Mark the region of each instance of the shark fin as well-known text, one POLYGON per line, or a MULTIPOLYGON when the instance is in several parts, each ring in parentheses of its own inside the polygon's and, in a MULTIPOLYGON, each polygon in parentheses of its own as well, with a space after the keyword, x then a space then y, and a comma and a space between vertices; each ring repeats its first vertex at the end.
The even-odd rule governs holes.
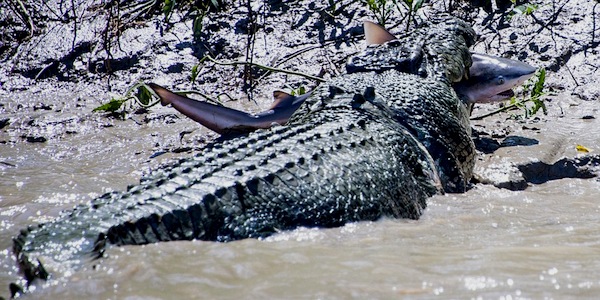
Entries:
POLYGON ((365 38, 367 45, 379 45, 387 42, 393 40, 397 39, 397 38, 381 26, 375 23, 368 21, 364 21, 363 26, 364 26, 365 38))
POLYGON ((286 92, 277 90, 273 92, 273 96, 274 100, 270 108, 268 109, 273 109, 287 107, 293 104, 293 103, 296 98, 296 97, 286 92))

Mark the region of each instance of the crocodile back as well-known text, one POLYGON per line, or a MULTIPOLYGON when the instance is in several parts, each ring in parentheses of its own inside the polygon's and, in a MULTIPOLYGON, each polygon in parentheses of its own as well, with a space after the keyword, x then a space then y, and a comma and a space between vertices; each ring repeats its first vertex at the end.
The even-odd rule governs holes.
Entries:
POLYGON ((161 241, 192 239, 228 241, 251 237, 264 237, 281 230, 305 226, 331 227, 358 220, 375 220, 383 216, 417 219, 425 207, 427 198, 441 191, 434 162, 422 145, 405 127, 375 105, 361 100, 369 96, 346 92, 324 85, 315 97, 326 97, 327 109, 310 112, 311 122, 301 122, 259 131, 211 145, 193 157, 180 160, 155 171, 124 192, 109 193, 62 215, 54 221, 26 229, 15 239, 14 248, 24 272, 34 278, 44 274, 43 266, 37 261, 39 257, 76 268, 82 258, 102 255, 106 245, 144 244, 161 241))
POLYGON ((316 90, 311 98, 307 99, 307 103, 291 119, 291 124, 305 122, 307 118, 312 118, 312 113, 326 109, 330 103, 324 102, 331 90, 335 90, 356 95, 363 95, 368 89, 372 95, 365 100, 378 105, 379 113, 386 116, 402 127, 418 140, 435 162, 435 167, 446 192, 464 192, 467 188, 473 173, 476 151, 470 136, 470 129, 468 121, 468 112, 466 106, 460 101, 451 87, 445 83, 415 75, 403 73, 395 70, 389 70, 385 72, 355 73, 339 77, 331 81, 326 87, 322 87, 316 90))

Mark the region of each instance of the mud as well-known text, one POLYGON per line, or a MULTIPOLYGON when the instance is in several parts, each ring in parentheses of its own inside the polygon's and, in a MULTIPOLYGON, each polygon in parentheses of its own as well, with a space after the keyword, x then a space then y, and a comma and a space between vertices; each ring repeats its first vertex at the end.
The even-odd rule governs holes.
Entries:
MULTIPOLYGON (((169 244, 124 250, 136 257, 153 257, 130 267, 131 259, 116 250, 98 272, 87 270, 81 278, 67 274, 36 295, 42 298, 47 295, 77 299, 97 287, 105 298, 121 296, 164 297, 168 294, 189 298, 193 291, 170 289, 141 292, 145 270, 179 287, 177 277, 200 281, 215 295, 247 295, 240 291, 255 287, 254 296, 282 297, 288 290, 299 296, 344 298, 371 295, 386 298, 413 293, 430 296, 445 292, 452 297, 523 295, 534 297, 562 295, 534 289, 540 278, 523 276, 483 259, 474 259, 474 268, 489 269, 489 273, 470 276, 462 256, 498 257, 525 268, 546 268, 541 276, 551 277, 553 264, 569 269, 561 260, 563 243, 579 246, 580 264, 599 265, 594 253, 585 247, 599 245, 588 234, 598 229, 594 222, 578 223, 575 219, 588 220, 600 205, 595 201, 600 147, 597 100, 600 96, 599 71, 597 1, 538 1, 539 7, 531 16, 517 14, 509 20, 507 11, 486 10, 453 0, 453 13, 471 18, 480 38, 473 51, 519 59, 548 71, 546 83, 548 114, 523 120, 521 111, 506 112, 472 123, 480 152, 473 189, 467 194, 433 198, 429 214, 415 224, 397 220, 355 225, 323 233, 309 231, 282 235, 283 242, 248 241, 233 245, 186 244, 180 251, 169 244), (419 237, 430 233, 468 241, 470 236, 488 236, 490 223, 523 225, 505 225, 518 236, 498 235, 502 242, 530 252, 528 242, 545 246, 537 261, 508 255, 510 248, 488 253, 484 245, 495 241, 485 238, 474 247, 442 242, 455 250, 437 256, 428 249, 436 240, 429 236, 424 243, 419 237), (399 249, 421 254, 424 259, 410 258, 399 268, 412 273, 411 263, 420 263, 419 279, 397 278, 411 283, 394 291, 385 283, 392 271, 382 267, 399 249), (246 251, 258 253, 261 258, 322 273, 321 280, 332 284, 315 283, 296 271, 278 280, 268 272, 287 272, 274 264, 259 266, 246 251), (366 276, 340 276, 344 281, 333 281, 337 270, 347 270, 370 270, 381 283, 380 289, 369 287, 366 276), (554 220, 561 205, 564 220, 575 223, 574 230, 549 233, 543 220, 554 220), (190 255, 213 257, 217 264, 197 263, 202 272, 189 274, 184 263, 190 255), (496 220, 493 211, 481 218, 474 212, 491 209, 494 204, 514 208, 509 219, 496 220), (376 258, 369 260, 358 248, 375 247, 376 258), (389 242, 387 236, 403 236, 409 246, 389 242), (336 260, 336 247, 353 249, 336 260), (438 271, 457 279, 455 284, 435 275, 438 271), (459 221, 444 220, 446 206, 459 221), (283 287, 302 280, 309 283, 290 290, 283 287), (530 238, 529 229, 543 234, 544 240, 530 238), (152 261, 158 253, 166 253, 164 263, 152 261), (231 270, 222 259, 228 255, 234 258, 231 270), (339 268, 318 269, 328 260, 339 268), (130 273, 141 277, 130 284, 125 283, 130 273), (122 269, 112 280, 107 268, 122 269), (308 240, 307 244, 288 242, 301 237, 308 240), (273 281, 276 285, 260 286, 260 281, 273 281), (576 150, 578 145, 585 146, 589 153, 576 150), (514 199, 535 199, 534 204, 514 199), (574 202, 570 212, 565 201, 574 202), (311 291, 310 281, 320 288, 311 291), (496 279, 494 269, 503 269, 496 279), (516 292, 509 278, 520 288, 516 292), (341 288, 352 282, 355 288, 341 288), (521 218, 535 218, 527 223, 521 218)), ((247 3, 229 3, 224 11, 207 13, 199 36, 192 35, 193 22, 180 10, 171 17, 172 24, 164 23, 158 7, 138 16, 139 2, 123 1, 119 7, 102 5, 105 1, 62 2, 47 5, 35 0, 23 1, 35 22, 33 30, 4 3, 0 5, 1 42, 0 91, 0 251, 0 288, 19 279, 10 250, 11 239, 23 226, 51 219, 61 211, 110 190, 121 190, 137 181, 142 173, 174 158, 187 156, 217 136, 168 108, 156 106, 146 110, 127 108, 125 114, 91 113, 93 108, 121 94, 138 81, 155 82, 173 89, 194 89, 225 102, 228 106, 258 112, 269 106, 273 89, 312 89, 317 83, 301 77, 239 66, 222 66, 207 62, 200 64, 196 82, 190 82, 191 68, 207 53, 223 61, 249 61, 327 78, 343 73, 346 59, 363 48, 361 19, 373 20, 373 14, 359 1, 337 1, 335 7, 309 1, 251 2, 249 15, 247 3), (120 13, 122 25, 116 33, 105 29, 120 13)), ((600 290, 600 282, 582 279, 595 275, 591 273, 569 273, 578 291, 600 290)), ((419 15, 423 17, 451 9, 442 1, 425 5, 419 15)), ((386 23, 392 32, 402 32, 405 25, 396 13, 386 23)), ((472 115, 480 115, 498 108, 500 104, 477 106, 472 115)), ((0 296, 10 296, 7 289, 0 296)))

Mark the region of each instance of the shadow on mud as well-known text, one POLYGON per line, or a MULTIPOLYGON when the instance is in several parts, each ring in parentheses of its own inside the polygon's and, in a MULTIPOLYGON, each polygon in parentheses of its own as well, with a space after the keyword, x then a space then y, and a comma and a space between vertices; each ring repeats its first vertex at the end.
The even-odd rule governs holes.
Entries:
POLYGON ((548 164, 543 162, 533 162, 523 165, 518 166, 519 171, 522 173, 524 179, 528 182, 534 184, 541 184, 553 180, 568 178, 579 178, 584 179, 597 177, 598 176, 597 172, 600 165, 600 155, 572 158, 564 158, 552 164, 548 164))
POLYGON ((600 172, 600 155, 591 155, 572 158, 563 158, 551 164, 540 161, 534 161, 518 165, 511 163, 503 163, 486 166, 484 171, 475 175, 473 183, 478 183, 494 185, 496 187, 516 191, 524 190, 533 184, 542 184, 554 180, 573 178, 585 179, 596 178, 600 172))
MULTIPOLYGON (((478 183, 491 184, 497 187, 517 191, 526 189, 532 184, 542 184, 549 181, 570 178, 588 179, 597 177, 600 172, 600 155, 590 155, 577 157, 563 158, 553 163, 548 163, 540 161, 532 161, 524 164, 502 163, 488 166, 484 174, 479 174, 474 182, 478 183)), ((520 136, 506 136, 501 140, 497 139, 503 137, 495 137, 482 136, 476 133, 473 138, 477 150, 486 154, 491 154, 503 147, 524 146, 531 146, 539 144, 539 140, 520 136)))

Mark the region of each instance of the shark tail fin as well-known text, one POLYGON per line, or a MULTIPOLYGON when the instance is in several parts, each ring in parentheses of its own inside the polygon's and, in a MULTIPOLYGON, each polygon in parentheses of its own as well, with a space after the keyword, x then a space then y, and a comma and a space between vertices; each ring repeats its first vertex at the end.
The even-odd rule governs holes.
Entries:
POLYGON ((273 96, 274 100, 269 109, 271 109, 282 108, 291 106, 296 98, 296 97, 288 93, 283 91, 278 90, 273 92, 273 96))
POLYGON ((171 104, 177 97, 182 97, 178 95, 161 86, 154 83, 148 83, 148 87, 149 85, 155 92, 159 97, 161 101, 161 105, 164 106, 171 104))

